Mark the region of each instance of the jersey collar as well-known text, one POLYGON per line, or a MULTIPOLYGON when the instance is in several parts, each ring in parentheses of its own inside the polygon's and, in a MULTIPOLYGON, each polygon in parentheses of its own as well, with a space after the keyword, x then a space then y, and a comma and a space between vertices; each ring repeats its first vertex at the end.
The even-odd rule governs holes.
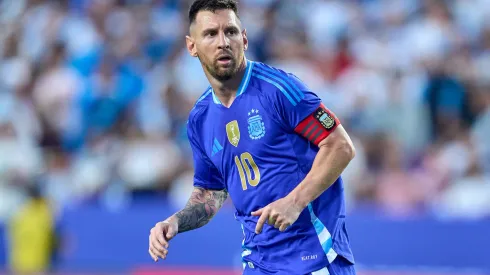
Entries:
MULTIPOLYGON (((248 60, 249 59, 245 59, 246 65, 244 77, 243 77, 239 87, 237 90, 236 98, 242 94, 246 91, 247 88, 252 74, 253 62, 248 60)), ((220 105, 222 104, 216 95, 213 89, 211 87, 212 92, 213 102, 220 105)))

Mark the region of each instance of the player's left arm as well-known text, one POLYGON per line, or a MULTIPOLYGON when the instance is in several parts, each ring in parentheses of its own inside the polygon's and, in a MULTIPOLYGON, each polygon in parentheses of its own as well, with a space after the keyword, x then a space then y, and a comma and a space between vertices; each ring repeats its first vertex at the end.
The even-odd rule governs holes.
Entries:
POLYGON ((319 142, 319 150, 315 158, 311 169, 305 178, 288 196, 293 203, 299 208, 304 209, 308 204, 316 199, 336 181, 344 170, 355 156, 355 149, 349 136, 342 125, 338 125, 335 130, 319 142))
POLYGON ((284 127, 294 131, 308 140, 319 148, 309 173, 299 185, 285 197, 251 213, 255 216, 260 216, 256 228, 256 234, 260 233, 264 224, 267 223, 283 231, 297 220, 300 214, 308 204, 317 198, 336 181, 355 155, 355 149, 349 136, 334 113, 324 106, 320 99, 298 79, 292 76, 289 83, 295 91, 300 91, 302 95, 301 100, 296 101, 291 97, 283 97, 279 95, 275 99, 275 108, 281 120, 286 122, 284 127))
MULTIPOLYGON (((283 232, 296 221, 302 211, 313 201, 317 198, 333 184, 340 176, 343 171, 348 165, 355 155, 355 149, 349 136, 341 124, 337 124, 334 129, 329 130, 321 129, 321 139, 312 140, 316 136, 310 135, 310 142, 314 142, 318 145, 319 150, 315 158, 311 169, 303 181, 284 198, 278 200, 259 210, 252 213, 251 215, 260 216, 256 228, 256 234, 260 233, 264 224, 267 223, 283 232)), ((305 123, 316 115, 312 114, 311 118, 306 118, 305 123)))

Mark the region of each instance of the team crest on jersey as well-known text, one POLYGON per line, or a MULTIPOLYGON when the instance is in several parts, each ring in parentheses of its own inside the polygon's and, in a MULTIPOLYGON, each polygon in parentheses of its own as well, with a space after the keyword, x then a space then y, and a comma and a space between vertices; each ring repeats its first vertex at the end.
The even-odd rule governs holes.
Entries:
POLYGON ((237 147, 238 144, 240 139, 240 133, 237 120, 236 120, 229 122, 226 126, 226 131, 229 142, 234 146, 237 147))
POLYGON ((264 123, 260 114, 259 115, 259 110, 255 109, 252 109, 248 114, 249 118, 248 119, 248 129, 249 135, 251 139, 256 140, 262 138, 265 134, 266 132, 264 123))

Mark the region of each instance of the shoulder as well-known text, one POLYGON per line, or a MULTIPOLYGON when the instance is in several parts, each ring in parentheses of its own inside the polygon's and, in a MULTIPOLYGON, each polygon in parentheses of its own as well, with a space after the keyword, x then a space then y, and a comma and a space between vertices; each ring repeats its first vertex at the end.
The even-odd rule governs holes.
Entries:
POLYGON ((211 87, 208 87, 204 93, 199 97, 194 105, 194 106, 190 112, 187 123, 191 125, 194 125, 199 124, 199 120, 202 116, 201 115, 209 106, 209 101, 212 100, 212 94, 211 96, 212 91, 211 87))
POLYGON ((252 76, 255 80, 254 82, 257 89, 266 97, 270 100, 275 101, 279 100, 280 101, 287 100, 295 107, 304 97, 304 93, 309 90, 305 84, 295 75, 278 68, 259 62, 254 62, 252 72, 252 76))

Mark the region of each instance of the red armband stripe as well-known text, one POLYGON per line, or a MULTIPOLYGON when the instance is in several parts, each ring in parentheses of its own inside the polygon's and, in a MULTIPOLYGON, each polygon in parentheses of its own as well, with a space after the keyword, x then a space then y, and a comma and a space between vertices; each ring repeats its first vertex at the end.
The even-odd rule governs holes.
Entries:
POLYGON ((321 140, 327 136, 328 136, 328 132, 325 130, 321 128, 316 132, 316 134, 310 139, 314 144, 318 144, 321 140))
POLYGON ((304 120, 296 127, 295 131, 299 133, 304 136, 306 135, 306 133, 310 128, 313 124, 314 123, 314 119, 310 116, 309 116, 304 120))
POLYGON ((315 123, 314 122, 312 126, 308 128, 307 133, 303 136, 306 137, 308 139, 310 139, 313 133, 317 131, 318 127, 319 126, 315 123))
POLYGON ((332 133, 336 129, 340 122, 336 116, 322 104, 314 112, 297 125, 294 131, 301 135, 316 145, 318 145, 321 141, 332 133))

